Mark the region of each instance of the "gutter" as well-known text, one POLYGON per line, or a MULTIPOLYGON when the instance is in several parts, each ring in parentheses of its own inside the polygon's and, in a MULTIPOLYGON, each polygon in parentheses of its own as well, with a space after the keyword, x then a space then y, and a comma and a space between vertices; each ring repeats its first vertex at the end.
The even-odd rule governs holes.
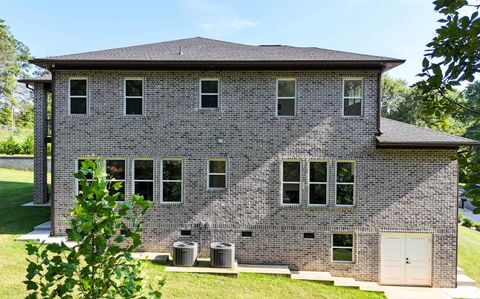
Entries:
POLYGON ((382 85, 381 87, 382 79, 382 75, 386 68, 386 64, 383 64, 382 68, 379 74, 378 73, 377 90, 377 114, 376 127, 376 131, 375 136, 380 136, 381 134, 382 136, 380 120, 381 122, 381 109, 382 89, 382 85))

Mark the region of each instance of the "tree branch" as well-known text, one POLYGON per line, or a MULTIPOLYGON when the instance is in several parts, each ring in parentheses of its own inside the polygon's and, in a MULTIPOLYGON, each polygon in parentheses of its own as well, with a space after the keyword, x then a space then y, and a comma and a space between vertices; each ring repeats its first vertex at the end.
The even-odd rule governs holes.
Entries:
POLYGON ((439 93, 444 99, 460 108, 465 110, 471 113, 478 115, 480 115, 480 111, 468 107, 463 104, 460 103, 454 99, 449 98, 445 93, 444 90, 439 88, 440 89, 437 89, 439 93))

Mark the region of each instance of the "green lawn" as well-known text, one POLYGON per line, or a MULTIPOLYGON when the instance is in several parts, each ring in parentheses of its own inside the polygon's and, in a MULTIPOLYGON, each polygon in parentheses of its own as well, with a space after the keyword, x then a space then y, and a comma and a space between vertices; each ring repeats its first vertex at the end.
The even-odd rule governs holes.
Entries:
POLYGON ((466 275, 478 282, 476 286, 480 286, 480 232, 479 232, 460 226, 459 229, 459 249, 458 264, 460 268, 464 269, 466 275))
MULTIPOLYGON (((167 280, 164 290, 164 298, 302 298, 385 298, 382 294, 332 286, 320 283, 292 280, 286 277, 255 274, 240 274, 237 278, 200 274, 165 273, 163 266, 147 263, 148 276, 165 275, 167 280)), ((29 232, 36 225, 49 219, 49 208, 43 208, 21 207, 20 204, 31 201, 33 188, 32 183, 32 172, 0 169, 0 298, 24 298, 26 293, 22 281, 24 279, 26 263, 26 254, 23 243, 14 241, 16 236, 29 232)))

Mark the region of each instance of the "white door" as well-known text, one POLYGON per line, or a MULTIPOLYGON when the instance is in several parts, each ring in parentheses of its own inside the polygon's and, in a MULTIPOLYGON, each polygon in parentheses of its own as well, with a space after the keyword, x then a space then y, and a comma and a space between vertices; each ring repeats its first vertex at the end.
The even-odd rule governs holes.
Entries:
POLYGON ((381 283, 387 285, 422 285, 426 286, 431 285, 431 234, 425 234, 391 233, 383 233, 381 239, 381 283))

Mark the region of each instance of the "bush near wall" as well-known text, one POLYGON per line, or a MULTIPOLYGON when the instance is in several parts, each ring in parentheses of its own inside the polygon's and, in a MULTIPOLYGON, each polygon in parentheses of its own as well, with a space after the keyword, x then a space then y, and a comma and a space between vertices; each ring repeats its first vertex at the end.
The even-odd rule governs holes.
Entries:
MULTIPOLYGON (((13 135, 8 136, 5 140, 0 142, 0 154, 9 155, 16 155, 20 154, 33 155, 34 151, 34 140, 33 135, 29 134, 31 135, 27 135, 23 142, 19 142, 15 141, 13 135)), ((47 147, 47 154, 50 155, 51 149, 50 143, 47 147)))

